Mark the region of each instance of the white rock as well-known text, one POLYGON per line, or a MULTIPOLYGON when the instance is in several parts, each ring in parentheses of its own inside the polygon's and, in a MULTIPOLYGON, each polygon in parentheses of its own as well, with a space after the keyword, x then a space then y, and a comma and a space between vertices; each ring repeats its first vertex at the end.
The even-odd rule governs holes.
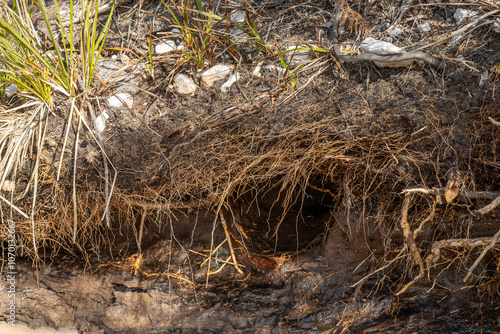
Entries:
POLYGON ((182 51, 185 47, 184 43, 182 42, 180 42, 177 46, 176 50, 178 51, 182 51))
POLYGON ((252 75, 257 77, 261 77, 261 70, 262 66, 261 63, 258 63, 256 67, 253 69, 252 74, 252 75))
POLYGON ((426 22, 422 24, 419 27, 419 29, 423 32, 429 32, 431 29, 430 25, 426 22))
POLYGON ((229 21, 233 22, 238 24, 245 23, 245 13, 240 10, 237 10, 229 16, 229 21))
POLYGON ((189 95, 193 96, 195 92, 198 87, 194 82, 191 77, 185 74, 177 74, 174 78, 174 86, 179 93, 182 94, 189 95))
POLYGON ((118 57, 118 56, 114 54, 114 55, 111 56, 111 60, 116 61, 117 61, 118 57))
POLYGON ((287 49, 286 51, 291 51, 287 53, 286 52, 286 56, 289 60, 293 54, 293 57, 291 61, 291 65, 295 65, 306 61, 310 58, 311 51, 308 47, 307 45, 299 45, 297 46, 293 46, 287 49), (300 48, 308 48, 307 50, 297 50, 300 48))
POLYGON ((106 122, 106 121, 109 117, 105 110, 104 112, 97 117, 96 116, 95 123, 95 129, 98 133, 102 133, 105 128, 106 122))
POLYGON ((14 94, 18 93, 19 91, 17 86, 13 84, 9 84, 5 90, 5 94, 7 98, 11 98, 14 94))
POLYGON ((266 70, 273 71, 273 72, 276 71, 278 75, 278 76, 282 76, 284 74, 285 70, 283 67, 278 67, 273 64, 269 64, 264 67, 266 70))
POLYGON ((500 18, 497 18, 493 24, 493 29, 496 33, 500 33, 500 18))
POLYGON ((397 37, 397 36, 401 35, 402 31, 402 30, 396 27, 388 34, 393 37, 397 37))
POLYGON ((114 107, 118 108, 124 106, 124 103, 128 108, 132 108, 133 104, 133 97, 128 93, 118 93, 114 95, 113 95, 108 98, 108 103, 110 107, 114 107))
POLYGON ((238 81, 240 77, 239 73, 233 73, 229 78, 221 87, 221 91, 224 93, 227 93, 232 85, 238 81))
POLYGON ((217 81, 223 79, 231 72, 234 67, 234 65, 223 65, 219 64, 212 67, 201 74, 201 78, 205 86, 210 87, 217 81))
POLYGON ((166 40, 162 42, 155 46, 155 52, 160 54, 169 52, 176 51, 177 50, 177 46, 175 42, 171 40, 166 40))
POLYGON ((9 180, 5 180, 3 184, 2 185, 2 190, 8 192, 15 190, 15 183, 13 181, 9 180))
POLYGON ((181 32, 178 28, 174 28, 170 31, 174 34, 181 34, 181 32))
POLYGON ((249 40, 249 36, 242 30, 237 28, 235 29, 230 30, 229 34, 230 34, 229 38, 234 42, 232 43, 244 43, 248 41, 249 40))
POLYGON ((469 18, 471 18, 479 14, 478 13, 477 11, 469 10, 470 9, 457 8, 453 16, 456 22, 456 24, 460 26, 461 25, 463 20, 469 18))
MULTIPOLYGON (((378 40, 371 37, 367 37, 362 43, 360 46, 361 50, 366 53, 371 53, 384 56, 389 55, 393 55, 405 53, 405 51, 391 43, 378 40)), ((377 66, 382 67, 404 67, 408 66, 412 63, 412 59, 402 61, 385 63, 387 62, 374 62, 377 66)))

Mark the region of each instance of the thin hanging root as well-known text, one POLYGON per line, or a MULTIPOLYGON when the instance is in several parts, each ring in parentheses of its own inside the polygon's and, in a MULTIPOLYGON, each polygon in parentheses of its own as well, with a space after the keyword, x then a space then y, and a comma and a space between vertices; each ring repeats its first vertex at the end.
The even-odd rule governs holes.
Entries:
POLYGON ((142 255, 142 242, 143 232, 145 221, 146 216, 147 212, 148 211, 144 210, 143 211, 141 218, 139 234, 138 239, 138 253, 141 257, 142 255))
MULTIPOLYGON (((209 262, 212 256, 212 255, 216 253, 220 247, 226 243, 227 239, 226 239, 223 241, 212 251, 210 253, 200 266, 200 268, 204 266, 207 262, 209 262)), ((202 254, 200 255, 207 256, 203 254, 202 254)))
POLYGON ((401 221, 401 226, 403 230, 406 242, 411 251, 413 258, 419 266, 419 275, 415 278, 396 294, 397 296, 403 293, 412 285, 425 275, 425 268, 419 251, 415 243, 413 230, 412 231, 408 222, 408 211, 410 200, 410 195, 406 194, 403 205, 401 221))
POLYGON ((232 260, 233 260, 233 265, 237 272, 241 274, 245 274, 243 272, 239 267, 234 251, 232 244, 231 237, 227 227, 227 223, 221 211, 220 213, 219 213, 224 230, 228 243, 229 248, 232 260))
MULTIPOLYGON (((75 145, 73 168, 73 185, 72 189, 73 209, 73 236, 72 240, 73 244, 76 244, 76 239, 78 222, 77 213, 77 205, 76 182, 76 176, 78 152, 79 142, 79 137, 82 117, 80 114, 78 120, 78 125, 76 134, 75 145)), ((71 121, 71 115, 68 122, 68 128, 71 121)), ((62 162, 62 157, 61 160, 62 162)))

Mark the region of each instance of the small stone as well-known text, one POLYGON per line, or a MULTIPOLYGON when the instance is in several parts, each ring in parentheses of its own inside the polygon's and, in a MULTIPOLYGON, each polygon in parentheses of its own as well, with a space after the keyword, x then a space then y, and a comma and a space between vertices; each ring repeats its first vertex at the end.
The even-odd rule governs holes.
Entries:
POLYGON ((419 28, 421 32, 429 32, 431 29, 430 25, 426 22, 422 24, 419 27, 419 28))
POLYGON ((238 81, 240 77, 238 73, 233 73, 229 78, 221 87, 221 91, 224 93, 227 93, 230 89, 231 86, 238 81))
POLYGON ((252 75, 257 77, 261 77, 261 70, 262 66, 261 63, 258 63, 256 67, 253 69, 252 74, 252 75))
POLYGON ((95 125, 95 129, 98 133, 102 133, 105 128, 105 125, 106 121, 109 117, 105 110, 102 114, 97 117, 96 116, 94 127, 95 125))
POLYGON ((15 190, 15 183, 13 181, 9 180, 5 180, 3 184, 2 185, 2 190, 8 192, 15 190))
POLYGON ((244 43, 248 41, 249 39, 249 35, 242 30, 237 28, 236 29, 232 29, 229 34, 230 34, 230 38, 233 42, 234 43, 244 43))
POLYGON ((388 34, 392 37, 396 37, 400 35, 401 35, 402 31, 402 30, 396 27, 388 34))
POLYGON ((19 91, 17 86, 13 84, 9 84, 5 90, 5 94, 7 98, 11 98, 15 94, 19 92, 19 91))
POLYGON ((217 81, 223 79, 231 72, 234 67, 234 65, 220 65, 220 64, 212 67, 201 74, 201 78, 205 86, 210 87, 217 81))
POLYGON ((160 54, 169 52, 176 51, 177 50, 177 46, 175 42, 171 40, 166 40, 162 42, 155 46, 155 52, 160 54))
POLYGON ((293 46, 287 49, 286 51, 290 51, 285 55, 290 59, 291 58, 291 65, 295 65, 306 61, 310 58, 311 51, 308 46, 306 45, 299 45, 297 46, 293 46), (300 48, 308 48, 307 50, 297 50, 300 48), (293 54, 293 58, 290 57, 292 57, 293 54))
POLYGON ((500 33, 500 18, 497 18, 493 24, 493 29, 496 33, 500 33))
POLYGON ((194 82, 191 77, 185 74, 177 74, 174 78, 174 86, 180 94, 190 95, 193 96, 195 92, 198 87, 194 82))
POLYGON ((237 10, 229 16, 229 21, 233 22, 238 24, 245 23, 246 19, 246 17, 245 13, 240 10, 237 10))
POLYGON ((114 54, 114 55, 111 56, 111 60, 116 61, 117 61, 118 57, 118 56, 114 54))
POLYGON ((133 104, 133 98, 130 94, 126 93, 118 93, 114 95, 113 95, 108 98, 108 103, 110 107, 114 107, 118 108, 124 106, 125 104, 128 108, 132 108, 133 104))
POLYGON ((470 9, 457 8, 453 16, 455 20, 457 25, 459 26, 462 24, 463 20, 469 18, 469 19, 479 14, 478 13, 477 11, 469 10, 470 9))

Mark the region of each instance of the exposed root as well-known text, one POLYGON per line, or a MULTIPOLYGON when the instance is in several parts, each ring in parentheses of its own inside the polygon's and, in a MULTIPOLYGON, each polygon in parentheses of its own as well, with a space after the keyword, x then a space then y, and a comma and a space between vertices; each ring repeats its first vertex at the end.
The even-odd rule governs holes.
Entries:
POLYGON ((398 292, 396 293, 396 297, 397 296, 403 293, 412 285, 425 275, 425 267, 421 257, 420 252, 415 242, 414 235, 413 231, 412 231, 408 222, 408 210, 410 202, 410 195, 406 194, 404 199, 400 224, 403 230, 406 242, 411 252, 413 258, 418 265, 419 269, 419 275, 416 277, 398 292))

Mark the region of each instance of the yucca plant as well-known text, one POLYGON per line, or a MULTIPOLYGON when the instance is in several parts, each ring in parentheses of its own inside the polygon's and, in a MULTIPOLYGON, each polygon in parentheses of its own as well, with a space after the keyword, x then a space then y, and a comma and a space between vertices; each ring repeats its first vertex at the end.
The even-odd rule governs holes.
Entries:
MULTIPOLYGON (((15 0, 10 4, 5 0, 0 0, 0 88, 4 97, 7 85, 12 84, 18 87, 17 102, 15 107, 4 106, 0 111, 0 189, 5 180, 15 178, 17 170, 25 164, 29 157, 35 157, 35 164, 30 181, 22 196, 32 187, 33 196, 31 218, 32 223, 37 194, 38 164, 41 149, 43 145, 47 126, 54 100, 62 97, 71 99, 71 107, 66 114, 67 130, 73 117, 80 118, 84 124, 90 124, 84 120, 84 114, 80 111, 92 82, 98 59, 108 32, 113 12, 113 7, 103 27, 98 26, 97 10, 101 1, 81 0, 79 39, 75 38, 74 15, 74 0, 69 0, 69 22, 64 23, 58 1, 54 0, 55 13, 49 12, 42 0, 15 0), (36 11, 42 16, 47 34, 48 46, 43 45, 33 24, 33 15, 36 11), (60 33, 60 39, 56 39, 56 32, 60 33)), ((10 203, 14 208, 26 218, 26 214, 10 203)), ((37 245, 33 239, 35 252, 37 245)))

